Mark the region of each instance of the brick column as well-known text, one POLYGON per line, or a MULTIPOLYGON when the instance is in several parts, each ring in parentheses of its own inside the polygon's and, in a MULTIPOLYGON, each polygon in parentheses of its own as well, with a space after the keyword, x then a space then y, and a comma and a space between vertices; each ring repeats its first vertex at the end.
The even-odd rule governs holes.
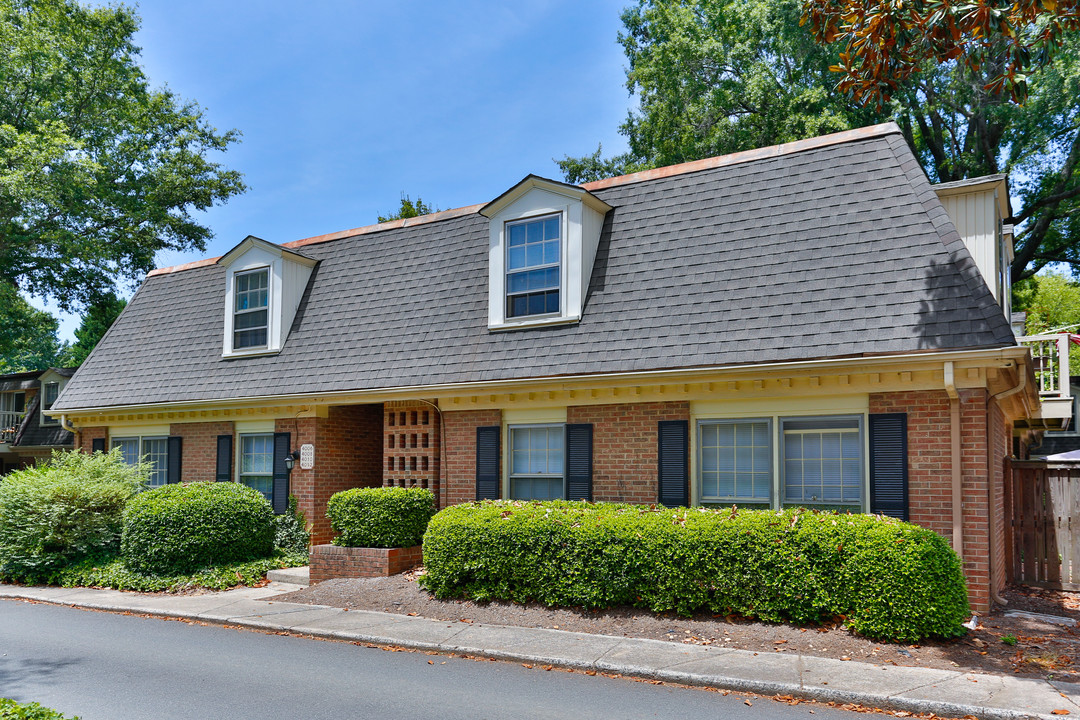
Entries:
MULTIPOLYGON (((990 542, 995 542, 995 560, 1000 571, 1004 569, 1004 508, 1002 495, 1004 478, 1001 464, 1008 451, 1007 428, 999 409, 991 405, 991 427, 987 427, 987 393, 981 389, 960 389, 963 567, 968 582, 969 598, 973 611, 986 612, 990 605, 990 542), (995 512, 996 537, 990 538, 990 512, 995 512)), ((950 401, 944 390, 874 394, 870 395, 870 413, 906 412, 908 420, 909 511, 911 522, 927 527, 951 540, 953 504, 951 485, 950 401)))
POLYGON ((432 490, 438 502, 440 486, 440 415, 432 406, 425 403, 403 401, 384 403, 383 428, 382 485, 386 487, 418 487, 432 490))

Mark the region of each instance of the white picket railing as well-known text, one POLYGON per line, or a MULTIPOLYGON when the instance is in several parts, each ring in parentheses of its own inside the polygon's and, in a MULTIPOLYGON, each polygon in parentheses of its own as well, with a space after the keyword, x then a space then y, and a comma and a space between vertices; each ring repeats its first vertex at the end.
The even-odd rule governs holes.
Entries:
POLYGON ((0 411, 0 444, 9 443, 13 442, 17 431, 21 423, 25 413, 21 412, 0 411))
POLYGON ((1069 333, 1052 334, 1025 336, 1018 338, 1019 343, 1030 348, 1040 395, 1044 397, 1070 397, 1069 333))

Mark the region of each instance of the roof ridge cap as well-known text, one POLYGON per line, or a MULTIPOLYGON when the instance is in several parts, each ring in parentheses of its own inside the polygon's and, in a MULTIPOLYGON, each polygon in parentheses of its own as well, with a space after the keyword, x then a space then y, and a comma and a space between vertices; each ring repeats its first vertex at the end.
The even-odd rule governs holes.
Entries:
POLYGON ((666 166, 584 183, 580 187, 590 191, 639 182, 675 176, 699 171, 775 157, 893 134, 903 134, 895 121, 879 124, 748 150, 666 166))
MULTIPOLYGON (((377 232, 438 222, 476 213, 485 203, 477 204, 445 210, 418 216, 353 228, 282 243, 280 247, 290 249, 377 232)), ((186 263, 154 269, 147 273, 147 278, 154 276, 174 273, 215 264, 224 256, 218 256, 193 261, 186 263)))

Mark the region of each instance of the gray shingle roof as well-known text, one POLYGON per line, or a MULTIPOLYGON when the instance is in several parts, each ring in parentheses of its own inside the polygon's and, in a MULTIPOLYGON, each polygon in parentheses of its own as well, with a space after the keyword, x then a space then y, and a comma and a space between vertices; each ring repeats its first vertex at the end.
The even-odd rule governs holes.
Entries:
POLYGON ((319 260, 283 350, 277 356, 221 359, 225 284, 223 267, 212 265, 149 277, 104 339, 66 387, 55 407, 69 409, 581 374, 791 361, 836 357, 1013 345, 1009 326, 920 168, 898 133, 875 133, 861 139, 740 163, 607 187, 592 192, 616 208, 606 217, 583 318, 579 324, 501 332, 487 330, 487 219, 474 214, 418 225, 384 230, 306 246, 303 253, 319 260))
POLYGON ((74 435, 58 425, 41 426, 40 422, 39 403, 40 395, 36 395, 30 402, 23 420, 16 434, 13 445, 20 447, 72 446, 74 442, 74 435))

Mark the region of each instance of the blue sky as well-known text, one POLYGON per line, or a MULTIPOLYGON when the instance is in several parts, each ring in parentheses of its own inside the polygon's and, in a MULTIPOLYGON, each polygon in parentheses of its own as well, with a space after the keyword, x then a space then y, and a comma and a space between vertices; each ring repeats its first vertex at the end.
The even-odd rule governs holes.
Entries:
MULTIPOLYGON (((626 150, 617 128, 634 102, 625 88, 624 57, 617 40, 620 13, 630 0, 545 0, 422 2, 415 0, 384 2, 145 0, 140 3, 142 64, 153 85, 166 85, 181 97, 199 102, 214 127, 240 129, 244 139, 220 160, 243 173, 250 191, 202 215, 215 235, 204 252, 160 254, 159 267, 222 254, 250 233, 277 243, 368 224, 397 208, 402 191, 442 210, 491 200, 528 173, 560 178, 552 158, 591 153, 601 141, 606 155, 626 150)), ((79 318, 62 318, 61 336, 69 340, 79 318)))

